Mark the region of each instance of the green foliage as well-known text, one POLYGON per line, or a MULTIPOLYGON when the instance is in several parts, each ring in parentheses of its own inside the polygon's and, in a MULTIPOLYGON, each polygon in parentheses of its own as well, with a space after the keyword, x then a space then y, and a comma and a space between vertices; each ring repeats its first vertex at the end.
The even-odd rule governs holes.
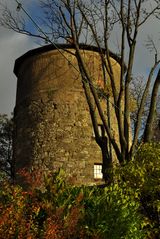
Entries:
MULTIPOLYGON (((159 180, 160 162, 159 145, 146 144, 141 147, 134 160, 129 163, 122 168, 115 171, 115 182, 103 188, 97 187, 87 187, 83 186, 79 187, 69 185, 65 183, 65 173, 61 170, 58 172, 44 175, 44 182, 43 187, 36 187, 32 187, 32 191, 24 192, 21 187, 9 185, 5 181, 0 190, 0 234, 2 239, 10 239, 15 238, 22 239, 33 239, 37 238, 54 239, 140 239, 158 238, 160 234, 159 222, 160 214, 160 185, 159 180)), ((33 180, 38 183, 37 179, 40 179, 41 173, 34 172, 34 177, 26 173, 28 180, 33 180), (35 175, 38 175, 36 180, 35 175)))
POLYGON ((144 217, 139 212, 139 202, 130 189, 126 189, 125 185, 115 184, 111 185, 107 188, 66 186, 62 176, 61 174, 54 174, 49 177, 46 177, 44 190, 36 189, 32 192, 24 192, 20 187, 4 184, 3 188, 0 192, 0 234, 3 235, 2 239, 19 238, 51 238, 55 239, 84 238, 111 238, 118 239, 123 238, 127 239, 132 238, 145 238, 145 231, 142 225, 144 222, 144 217))
POLYGON ((118 170, 117 175, 119 175, 121 180, 125 181, 127 188, 131 187, 132 191, 134 191, 139 194, 139 198, 141 205, 141 209, 151 223, 150 226, 150 230, 160 236, 160 207, 159 209, 160 201, 160 143, 148 143, 142 145, 138 151, 136 155, 134 160, 133 160, 122 168, 118 170))
POLYGON ((145 238, 145 232, 142 225, 144 222, 145 218, 143 218, 139 211, 140 204, 130 188, 127 189, 125 184, 121 185, 116 183, 109 186, 104 189, 94 189, 97 191, 92 193, 96 195, 91 194, 86 197, 84 202, 85 206, 85 214, 84 221, 86 230, 89 235, 99 236, 97 238, 111 238, 118 239, 123 238, 127 239, 132 238, 145 238))

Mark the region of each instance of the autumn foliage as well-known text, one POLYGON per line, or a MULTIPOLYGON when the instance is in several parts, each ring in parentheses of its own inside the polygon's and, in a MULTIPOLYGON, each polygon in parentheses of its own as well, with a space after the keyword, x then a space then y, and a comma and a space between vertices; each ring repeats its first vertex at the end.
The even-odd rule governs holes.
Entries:
POLYGON ((29 173, 22 169, 21 173, 29 180, 33 179, 39 184, 32 184, 31 190, 25 191, 20 186, 12 185, 5 181, 1 183, 0 196, 0 239, 33 239, 37 238, 54 239, 143 239, 156 239, 160 234, 159 222, 160 214, 160 187, 158 174, 160 173, 160 160, 159 147, 149 144, 142 147, 138 153, 139 160, 135 159, 121 169, 116 169, 114 173, 115 177, 115 182, 104 188, 97 188, 96 186, 86 187, 85 186, 77 187, 65 182, 64 174, 62 170, 53 174, 47 174, 43 175, 44 179, 44 183, 41 188, 37 178, 43 173, 35 173, 29 176, 29 173))

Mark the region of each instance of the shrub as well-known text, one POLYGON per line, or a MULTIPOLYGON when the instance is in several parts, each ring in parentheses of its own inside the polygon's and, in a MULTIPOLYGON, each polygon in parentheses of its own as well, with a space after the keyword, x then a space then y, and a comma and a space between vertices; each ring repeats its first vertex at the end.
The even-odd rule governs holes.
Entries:
POLYGON ((46 179, 46 183, 45 190, 36 189, 32 192, 24 192, 20 187, 14 186, 4 185, 3 190, 1 188, 0 197, 0 234, 4 236, 0 237, 5 239, 16 238, 20 239, 23 238, 50 238, 54 239, 87 238, 112 238, 116 239, 127 238, 145 238, 145 231, 143 228, 144 219, 139 212, 139 202, 137 198, 130 189, 126 189, 125 185, 114 184, 102 189, 95 187, 83 187, 67 186, 59 174, 55 175, 46 179))
POLYGON ((125 181, 127 187, 130 187, 134 191, 138 191, 140 199, 142 213, 147 217, 150 222, 150 230, 158 237, 160 234, 160 177, 160 143, 146 143, 148 144, 143 144, 137 152, 134 159, 129 163, 125 166, 123 168, 119 169, 117 174, 120 175, 120 180, 125 181))
POLYGON ((93 238, 111 238, 118 239, 123 238, 127 239, 132 238, 132 239, 137 238, 145 238, 145 230, 143 230, 143 226, 145 219, 139 212, 140 204, 137 197, 133 193, 133 191, 129 188, 127 189, 125 184, 121 185, 116 183, 109 186, 104 189, 95 189, 92 193, 88 191, 88 195, 83 198, 85 198, 84 203, 85 212, 84 213, 83 223, 84 230, 86 230, 88 236, 93 236, 93 238))
MULTIPOLYGON (((160 162, 159 146, 150 144, 142 146, 134 159, 122 168, 115 170, 115 182, 103 188, 95 187, 87 187, 83 186, 79 187, 69 185, 65 183, 65 176, 62 170, 53 174, 48 174, 44 175, 44 182, 43 187, 37 186, 31 187, 32 191, 25 192, 21 187, 11 185, 5 181, 0 189, 0 239, 33 239, 37 238, 56 239, 131 239, 142 239, 157 238, 160 234, 159 226, 160 210, 160 182, 159 184, 160 162)), ((23 171, 23 175, 27 175, 28 180, 34 179, 35 175, 38 175, 37 180, 40 174, 29 175, 23 171)))

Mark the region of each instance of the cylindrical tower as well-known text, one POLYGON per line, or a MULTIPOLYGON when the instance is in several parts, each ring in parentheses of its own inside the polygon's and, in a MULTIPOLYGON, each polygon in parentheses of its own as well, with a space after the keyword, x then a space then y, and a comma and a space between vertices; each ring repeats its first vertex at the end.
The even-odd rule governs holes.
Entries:
MULTIPOLYGON (((71 45, 58 45, 64 55, 61 54, 54 46, 50 45, 31 50, 21 57, 16 60, 14 71, 18 79, 15 112, 14 118, 16 127, 15 132, 14 149, 15 165, 16 171, 22 168, 43 168, 43 170, 56 170, 59 168, 63 168, 68 176, 72 178, 76 184, 90 184, 95 182, 96 178, 94 170, 98 170, 99 166, 95 167, 95 165, 101 165, 102 159, 100 148, 95 141, 89 111, 81 81, 80 74, 73 66, 72 63, 78 70, 78 65, 75 56, 73 55, 74 49, 71 45)), ((100 60, 97 47, 91 47, 83 45, 81 48, 86 59, 88 66, 96 79, 98 79, 100 60)), ((116 77, 119 79, 120 66, 114 58, 113 61, 116 77)), ((113 114, 111 119, 112 127, 116 123, 113 114)), ((97 172, 97 178, 101 177, 97 172)))

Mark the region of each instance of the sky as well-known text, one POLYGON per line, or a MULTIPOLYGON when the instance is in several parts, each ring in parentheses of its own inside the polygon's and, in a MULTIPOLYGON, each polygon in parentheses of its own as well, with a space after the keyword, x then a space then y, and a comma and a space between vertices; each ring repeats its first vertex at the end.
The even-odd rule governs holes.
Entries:
POLYGON ((13 32, 8 32, 7 30, 1 29, 0 30, 0 113, 3 114, 9 114, 14 111, 13 110, 15 104, 16 90, 16 81, 17 81, 16 77, 13 72, 14 64, 15 60, 20 56, 30 49, 36 47, 36 44, 29 38, 23 35, 17 34, 13 32))
MULTIPOLYGON (((16 85, 17 81, 16 77, 13 72, 15 60, 29 50, 39 46, 38 44, 37 46, 35 39, 33 39, 29 37, 24 35, 18 34, 10 30, 0 27, 0 114, 6 114, 10 115, 13 111, 15 105, 16 93, 16 85)), ((17 4, 13 1, 15 0, 7 0, 7 4, 13 9, 17 7, 17 4)), ((26 0, 28 1, 27 5, 25 4, 26 7, 28 7, 29 3, 36 2, 33 0, 26 0)), ((21 1, 22 3, 26 1, 21 1)))
MULTIPOLYGON (((15 105, 16 91, 16 85, 17 79, 13 72, 14 64, 15 60, 29 50, 34 48, 39 47, 35 39, 14 32, 0 27, 0 114, 6 114, 10 115, 13 110, 15 105)), ((149 51, 145 47, 146 35, 149 35, 156 39, 156 43, 158 48, 160 49, 160 22, 155 22, 152 20, 146 24, 143 28, 141 32, 141 38, 139 39, 138 46, 136 54, 136 59, 135 72, 140 73, 146 75, 150 65, 153 64, 153 57, 149 51)), ((23 5, 30 13, 34 17, 35 17, 34 13, 36 12, 36 2, 39 0, 21 0, 23 5)), ((0 0, 1 1, 7 2, 12 9, 16 9, 17 5, 14 0, 0 0)), ((116 44, 116 40, 118 33, 117 31, 113 36, 112 46, 114 49, 114 44, 116 44)))

